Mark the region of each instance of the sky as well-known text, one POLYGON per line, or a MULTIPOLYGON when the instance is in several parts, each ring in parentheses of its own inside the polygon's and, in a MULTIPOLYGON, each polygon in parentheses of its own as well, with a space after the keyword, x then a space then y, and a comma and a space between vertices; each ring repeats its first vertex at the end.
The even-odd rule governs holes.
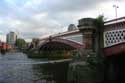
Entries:
POLYGON ((67 26, 68 28, 69 24, 75 24, 77 27, 78 23, 78 20, 82 18, 88 17, 92 17, 94 18, 98 16, 99 15, 104 15, 104 17, 108 20, 116 18, 115 15, 115 8, 113 8, 114 3, 120 7, 117 9, 118 17, 122 17, 125 16, 124 7, 125 9, 125 0, 0 0, 0 40, 5 41, 6 41, 6 34, 12 31, 16 32, 19 38, 23 38, 27 41, 29 41, 33 38, 40 38, 44 37, 61 32, 67 31, 67 26))

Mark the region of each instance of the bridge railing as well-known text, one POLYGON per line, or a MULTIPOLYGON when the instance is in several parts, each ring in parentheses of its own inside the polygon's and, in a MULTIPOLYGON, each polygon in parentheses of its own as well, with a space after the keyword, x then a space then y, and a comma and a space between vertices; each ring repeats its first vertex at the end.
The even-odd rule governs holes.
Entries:
POLYGON ((119 44, 125 42, 125 29, 118 29, 120 30, 116 30, 108 31, 104 32, 104 48, 108 47, 119 44))

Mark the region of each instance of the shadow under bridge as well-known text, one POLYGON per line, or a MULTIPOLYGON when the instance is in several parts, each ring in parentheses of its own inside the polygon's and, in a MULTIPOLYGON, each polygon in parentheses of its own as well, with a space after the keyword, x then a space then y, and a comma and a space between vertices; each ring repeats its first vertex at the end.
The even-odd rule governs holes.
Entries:
POLYGON ((70 40, 59 38, 57 38, 53 37, 55 38, 49 37, 51 38, 46 39, 46 41, 41 44, 40 45, 39 50, 42 51, 53 51, 60 50, 64 50, 68 51, 78 49, 84 49, 85 45, 83 44, 78 43, 70 40))

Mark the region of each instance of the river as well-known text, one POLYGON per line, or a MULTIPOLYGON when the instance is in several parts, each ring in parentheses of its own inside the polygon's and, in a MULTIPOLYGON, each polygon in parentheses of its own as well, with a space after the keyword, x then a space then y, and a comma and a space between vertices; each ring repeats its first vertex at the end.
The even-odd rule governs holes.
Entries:
POLYGON ((20 52, 16 52, 18 53, 7 53, 4 55, 0 54, 0 83, 67 83, 67 74, 68 62, 58 63, 52 64, 54 63, 48 63, 48 60, 38 59, 32 59, 26 58, 28 57, 24 54, 20 52))

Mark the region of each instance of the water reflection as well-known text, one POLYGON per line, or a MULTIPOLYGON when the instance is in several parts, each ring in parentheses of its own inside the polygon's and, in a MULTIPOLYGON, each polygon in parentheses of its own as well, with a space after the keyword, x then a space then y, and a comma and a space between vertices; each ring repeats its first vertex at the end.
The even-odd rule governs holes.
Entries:
POLYGON ((21 53, 9 53, 5 55, 0 55, 0 83, 66 83, 67 77, 67 71, 68 63, 64 62, 66 63, 47 64, 47 61, 42 60, 38 60, 28 59, 25 54, 21 53))
POLYGON ((63 63, 49 64, 51 63, 47 64, 46 62, 48 62, 43 60, 38 60, 28 59, 25 54, 21 53, 15 53, 11 54, 7 54, 3 56, 0 55, 0 83, 66 83, 67 79, 67 73, 68 63, 63 63))

